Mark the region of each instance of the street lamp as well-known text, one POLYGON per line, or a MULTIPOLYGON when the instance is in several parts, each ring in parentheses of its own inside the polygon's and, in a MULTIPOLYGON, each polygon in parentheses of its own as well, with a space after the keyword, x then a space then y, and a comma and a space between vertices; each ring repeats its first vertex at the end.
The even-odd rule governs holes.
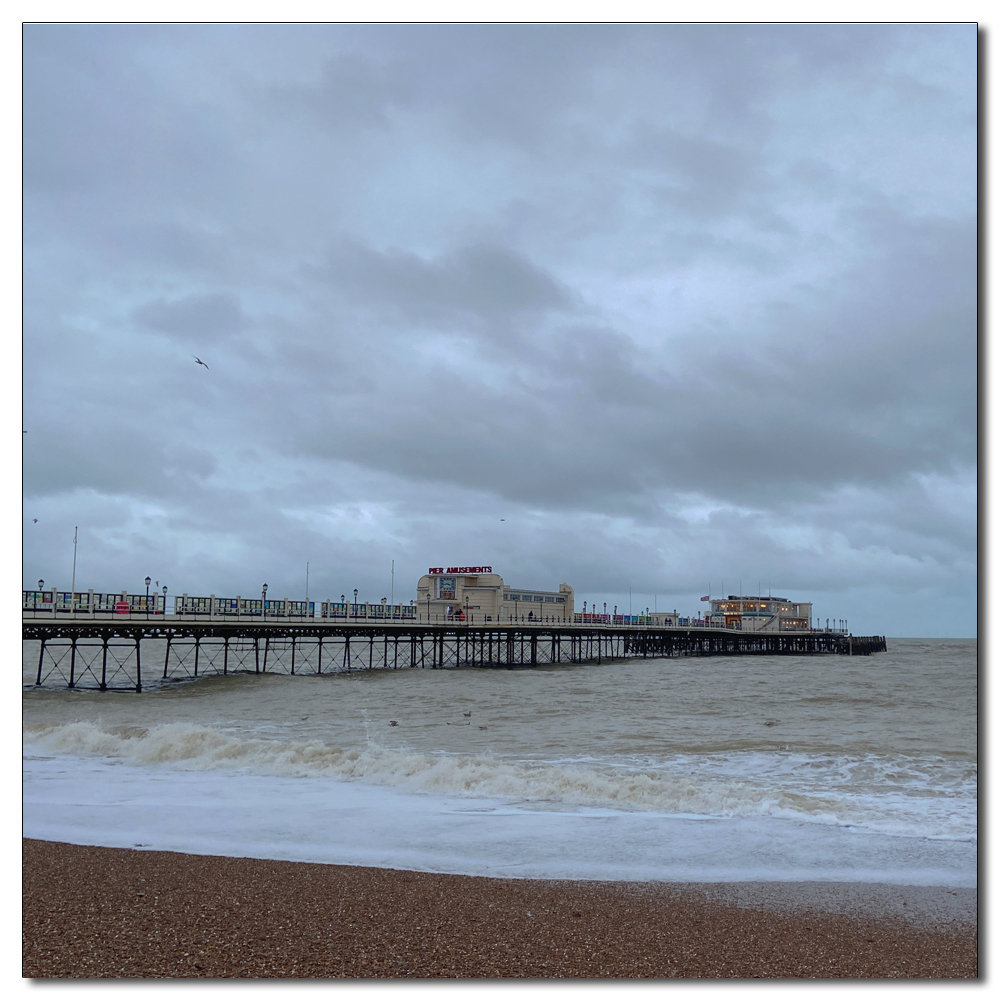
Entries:
POLYGON ((262 618, 266 618, 266 597, 268 586, 265 582, 262 586, 262 618))
POLYGON ((353 607, 355 622, 357 619, 357 602, 358 590, 356 587, 353 592, 354 596, 354 603, 353 607))
POLYGON ((149 616, 149 589, 151 582, 151 577, 147 576, 145 579, 146 593, 145 607, 147 620, 149 616))
POLYGON ((164 605, 163 608, 163 612, 164 616, 166 615, 167 601, 166 602, 167 594, 167 589, 168 591, 167 585, 163 585, 162 589, 164 605))

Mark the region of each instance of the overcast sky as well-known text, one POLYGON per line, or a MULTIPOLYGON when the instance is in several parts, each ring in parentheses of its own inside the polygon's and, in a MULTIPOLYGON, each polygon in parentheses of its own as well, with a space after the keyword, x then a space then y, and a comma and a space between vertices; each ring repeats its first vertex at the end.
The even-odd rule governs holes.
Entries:
POLYGON ((311 598, 387 598, 395 559, 395 599, 408 601, 428 565, 490 564, 516 587, 574 586, 578 600, 625 607, 698 611, 701 595, 763 591, 814 602, 818 617, 847 618, 854 634, 973 636, 976 628, 976 37, 975 26, 32 26, 24 34, 25 585, 70 586, 73 528, 79 524, 77 589, 142 591, 147 573, 173 594, 303 596, 308 560, 311 598))

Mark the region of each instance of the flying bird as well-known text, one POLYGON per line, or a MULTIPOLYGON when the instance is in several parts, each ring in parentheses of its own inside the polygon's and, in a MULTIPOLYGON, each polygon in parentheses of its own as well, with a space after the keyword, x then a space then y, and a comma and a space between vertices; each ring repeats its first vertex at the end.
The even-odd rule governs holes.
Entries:
POLYGON ((37 518, 33 518, 33 523, 37 523, 38 519, 37 518))
POLYGON ((210 370, 209 366, 199 358, 196 356, 192 356, 196 361, 197 364, 204 366, 208 370, 210 370))
POLYGON ((463 713, 463 716, 469 718, 467 717, 471 717, 471 712, 472 711, 463 713))
POLYGON ((394 727, 398 725, 398 721, 393 720, 389 722, 390 727, 394 727))

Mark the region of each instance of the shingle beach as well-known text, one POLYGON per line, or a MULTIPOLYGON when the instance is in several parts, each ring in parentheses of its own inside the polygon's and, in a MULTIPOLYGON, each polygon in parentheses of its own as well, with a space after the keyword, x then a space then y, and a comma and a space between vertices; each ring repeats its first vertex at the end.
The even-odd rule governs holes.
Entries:
POLYGON ((34 978, 899 978, 973 978, 977 976, 976 892, 969 889, 774 883, 692 885, 499 879, 395 870, 81 846, 24 839, 23 912, 24 940, 23 976, 34 978))

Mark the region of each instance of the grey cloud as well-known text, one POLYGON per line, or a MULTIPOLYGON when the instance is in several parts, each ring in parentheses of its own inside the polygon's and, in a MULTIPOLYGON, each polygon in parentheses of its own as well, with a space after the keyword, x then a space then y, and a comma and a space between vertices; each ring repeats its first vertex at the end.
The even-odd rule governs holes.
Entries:
POLYGON ((134 320, 148 329, 204 343, 208 343, 238 332, 245 327, 247 321, 238 298, 235 294, 222 292, 190 295, 174 300, 160 298, 146 303, 134 311, 134 320))
POLYGON ((477 245, 460 248, 438 259, 428 260, 399 249, 391 249, 381 253, 355 242, 343 244, 331 253, 324 274, 334 287, 356 300, 377 309, 389 309, 412 320, 454 323, 539 313, 549 310, 566 310, 572 308, 572 297, 568 289, 523 255, 499 246, 477 245))
POLYGON ((298 105, 308 110, 327 128, 339 132, 346 128, 384 129, 390 125, 389 116, 393 109, 406 106, 409 102, 409 82, 398 65, 382 66, 351 52, 327 60, 323 66, 320 80, 312 85, 274 86, 269 95, 278 108, 298 105))
POLYGON ((774 188, 774 183, 763 170, 760 155, 736 144, 683 134, 675 130, 666 130, 644 121, 636 127, 636 135, 627 157, 632 164, 643 167, 665 177, 668 182, 659 188, 660 196, 674 207, 701 217, 726 215, 750 193, 774 188))

